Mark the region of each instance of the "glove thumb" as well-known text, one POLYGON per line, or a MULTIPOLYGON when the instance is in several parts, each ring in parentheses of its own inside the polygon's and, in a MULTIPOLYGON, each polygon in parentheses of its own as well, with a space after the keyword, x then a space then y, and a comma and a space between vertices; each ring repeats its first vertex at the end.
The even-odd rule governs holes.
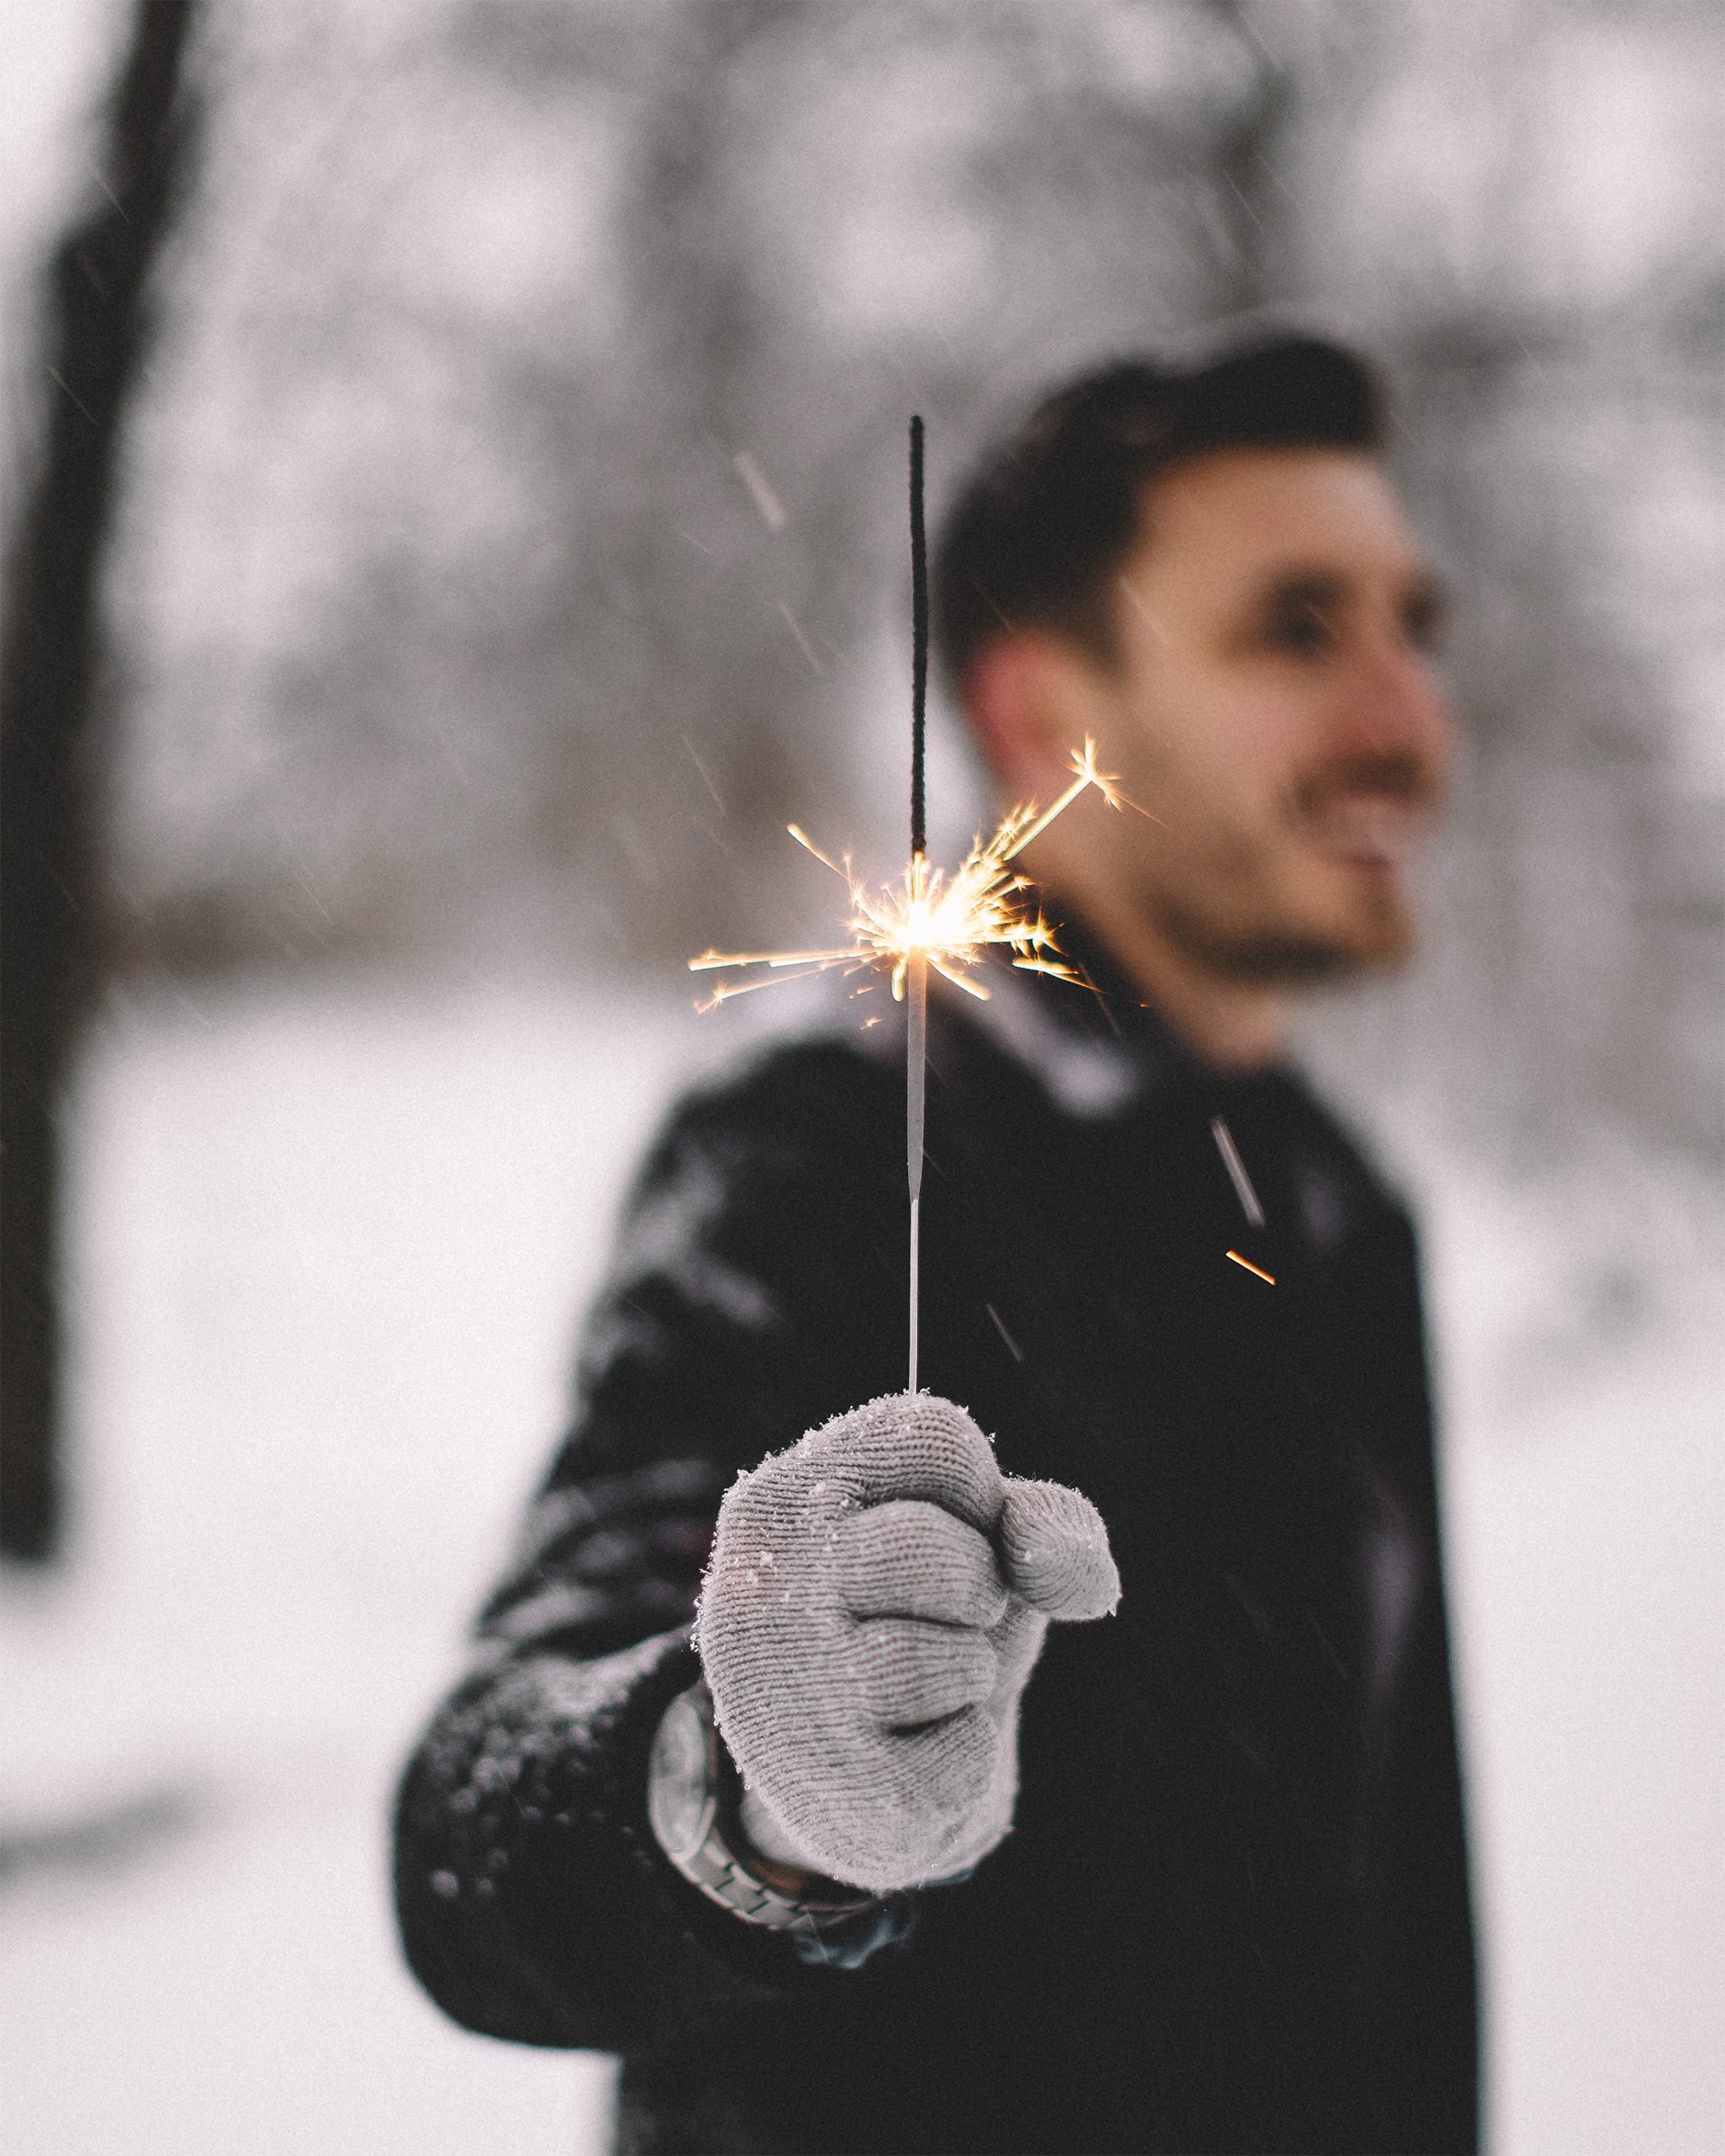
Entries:
POLYGON ((1106 1526, 1097 1509, 1081 1492, 1059 1483, 1008 1478, 1004 1485, 1004 1502, 996 1533, 1003 1570, 1008 1584, 1033 1607, 1052 1619, 1086 1621, 1112 1612, 1120 1599, 1120 1579, 1111 1555, 1106 1526))

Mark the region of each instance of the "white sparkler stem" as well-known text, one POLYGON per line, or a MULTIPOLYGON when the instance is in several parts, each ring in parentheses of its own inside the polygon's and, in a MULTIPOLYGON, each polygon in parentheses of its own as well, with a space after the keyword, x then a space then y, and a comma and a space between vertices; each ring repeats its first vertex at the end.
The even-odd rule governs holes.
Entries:
POLYGON ((910 1200, 909 1289, 909 1374, 907 1390, 915 1393, 918 1380, 920 1236, 920 1194, 923 1166, 925 1087, 927 962, 914 955, 907 962, 905 984, 907 1009, 907 1174, 910 1200))

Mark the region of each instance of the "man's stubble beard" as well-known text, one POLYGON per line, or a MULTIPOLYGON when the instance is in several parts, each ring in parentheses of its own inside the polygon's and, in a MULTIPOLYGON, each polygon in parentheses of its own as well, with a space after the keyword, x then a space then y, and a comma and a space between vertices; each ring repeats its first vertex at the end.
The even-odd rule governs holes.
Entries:
POLYGON ((1144 910, 1162 937, 1188 962, 1219 979, 1238 985, 1264 988, 1309 989, 1403 965, 1413 955, 1418 939, 1411 913, 1399 890, 1381 892, 1362 935, 1328 934, 1267 920, 1254 924, 1221 925, 1177 895, 1147 893, 1144 910))
POLYGON ((1353 758, 1307 775, 1283 796, 1283 821, 1276 841, 1266 842, 1236 830, 1222 839, 1208 868, 1209 880, 1224 897, 1207 909, 1200 881, 1197 899, 1152 886, 1141 892, 1141 912, 1184 959, 1220 980, 1244 986, 1301 990, 1402 966, 1413 956, 1418 940, 1414 917, 1399 879, 1356 892, 1352 906, 1356 926, 1324 931, 1287 918, 1291 903, 1277 891, 1276 864, 1280 845, 1311 843, 1333 800, 1376 800, 1428 814, 1439 805, 1443 789, 1440 775, 1420 757, 1399 755, 1353 758))

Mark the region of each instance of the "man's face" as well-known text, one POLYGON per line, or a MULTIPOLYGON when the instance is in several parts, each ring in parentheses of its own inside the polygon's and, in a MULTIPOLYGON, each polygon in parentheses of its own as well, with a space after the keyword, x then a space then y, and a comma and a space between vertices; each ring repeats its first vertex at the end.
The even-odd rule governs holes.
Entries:
POLYGON ((1401 959, 1413 941, 1405 877, 1413 851, 1446 793, 1454 753, 1455 723, 1436 678, 1432 652, 1442 607, 1392 486, 1373 459, 1332 448, 1213 452, 1175 470, 1152 485, 1140 537, 1121 566, 1116 601, 1119 657, 1095 699, 1100 763, 1157 823, 1090 806, 1084 834, 1092 870, 1107 876, 1113 902, 1204 970, 1238 981, 1290 984, 1401 959))

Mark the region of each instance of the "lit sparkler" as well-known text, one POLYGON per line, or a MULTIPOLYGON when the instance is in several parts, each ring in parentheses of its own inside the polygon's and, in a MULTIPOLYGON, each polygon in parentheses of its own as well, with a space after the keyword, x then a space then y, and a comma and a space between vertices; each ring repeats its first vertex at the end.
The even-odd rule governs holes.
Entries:
POLYGON ((1061 959, 1053 932, 1038 909, 1031 910, 1021 896, 1032 885, 1011 867, 1017 856, 1086 789, 1094 788, 1116 809, 1125 805, 1110 777, 1095 768, 1094 742, 1072 756, 1073 781, 1046 811, 1032 804, 1014 810, 987 841, 978 838, 950 880, 917 849, 900 880, 876 891, 856 877, 848 856, 833 862, 793 823, 789 834, 846 882, 850 901, 847 941, 829 948, 784 952, 723 954, 710 950, 689 962, 691 971, 761 965, 776 978, 735 983, 720 980, 703 1011, 742 993, 832 970, 887 971, 895 999, 907 1001, 907 1179, 911 1197, 909 1391, 916 1390, 919 1324, 920 1205, 925 1111, 927 977, 930 969, 978 1000, 988 1000, 990 988, 974 975, 994 947, 1010 950, 1013 966, 1076 982, 1082 978, 1061 959))
MULTIPOLYGON (((1089 739, 1072 757, 1072 782, 1046 811, 1032 804, 1015 809, 986 841, 979 836, 950 879, 920 851, 913 854, 902 879, 875 891, 856 876, 848 855, 834 862, 794 823, 787 827, 791 836, 846 883, 850 900, 846 941, 827 948, 761 953, 707 953, 688 962, 691 971, 761 966, 793 979, 832 970, 889 971, 895 999, 902 1000, 914 970, 928 966, 969 994, 986 1001, 991 991, 974 973, 995 946, 1011 950, 1013 965, 1070 981, 1080 979, 1061 959, 1053 929, 1020 896, 1034 886, 1011 865, 1031 842, 1089 788, 1116 808, 1126 805, 1111 777, 1096 768, 1095 744, 1089 739)), ((780 984, 773 980, 716 982, 703 1011, 754 989, 780 984)))
POLYGON ((1023 896, 1033 886, 1011 866, 1022 852, 1086 790, 1094 789, 1116 810, 1128 805, 1112 777, 1098 770, 1092 740, 1072 756, 1072 781, 1046 811, 1031 803, 1013 810, 988 840, 978 837, 951 878, 926 859, 924 778, 927 640, 927 596, 923 494, 923 422, 911 421, 911 510, 914 609, 914 663, 911 857, 902 879, 876 891, 856 877, 848 854, 834 862, 792 823, 789 834, 845 882, 850 899, 845 942, 821 950, 726 954, 709 950, 688 963, 695 971, 758 967, 768 969, 769 979, 716 982, 705 1011, 740 993, 825 971, 889 973, 894 999, 907 1001, 907 1178, 911 1208, 909 1391, 917 1390, 919 1318, 920 1206, 925 1118, 927 977, 930 968, 964 993, 986 1001, 991 991, 975 974, 994 948, 1010 951, 1013 966, 1074 982, 1082 979, 1060 957, 1053 930, 1023 896))

